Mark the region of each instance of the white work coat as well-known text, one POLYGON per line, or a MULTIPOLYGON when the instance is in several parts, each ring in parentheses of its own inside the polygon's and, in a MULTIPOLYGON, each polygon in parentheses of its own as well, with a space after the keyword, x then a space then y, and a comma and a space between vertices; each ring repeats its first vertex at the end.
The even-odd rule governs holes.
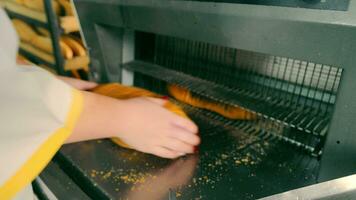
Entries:
POLYGON ((44 70, 34 66, 21 66, 16 63, 16 57, 18 50, 19 41, 16 33, 9 19, 3 9, 0 8, 0 199, 32 199, 34 198, 31 186, 31 182, 45 167, 71 133, 75 123, 79 116, 82 109, 82 98, 81 93, 59 80, 53 75, 44 70))

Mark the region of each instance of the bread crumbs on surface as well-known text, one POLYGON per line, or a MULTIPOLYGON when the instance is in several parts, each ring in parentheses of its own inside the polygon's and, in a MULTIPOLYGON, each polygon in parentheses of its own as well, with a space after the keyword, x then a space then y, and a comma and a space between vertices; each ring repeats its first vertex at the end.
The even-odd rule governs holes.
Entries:
POLYGON ((107 178, 111 177, 112 171, 108 171, 110 172, 105 173, 103 177, 105 179, 109 179, 107 178))
POLYGON ((91 170, 90 175, 92 178, 96 177, 97 176, 99 172, 95 170, 91 170))

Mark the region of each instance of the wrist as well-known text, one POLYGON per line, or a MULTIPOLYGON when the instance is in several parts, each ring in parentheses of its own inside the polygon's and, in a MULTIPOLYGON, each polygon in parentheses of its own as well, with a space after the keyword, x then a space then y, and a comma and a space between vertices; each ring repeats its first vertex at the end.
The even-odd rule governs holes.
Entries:
POLYGON ((117 107, 121 107, 119 100, 88 92, 81 91, 84 97, 84 101, 83 110, 76 125, 74 130, 67 142, 75 142, 89 140, 93 139, 108 138, 117 136, 117 126, 120 126, 118 122, 122 120, 116 119, 118 114, 116 114, 117 107))
POLYGON ((123 105, 123 101, 89 92, 84 92, 88 97, 88 105, 90 113, 86 113, 93 118, 94 122, 93 121, 94 128, 99 135, 103 138, 109 138, 118 136, 118 131, 120 131, 121 124, 123 117, 121 111, 123 111, 125 106, 123 105))

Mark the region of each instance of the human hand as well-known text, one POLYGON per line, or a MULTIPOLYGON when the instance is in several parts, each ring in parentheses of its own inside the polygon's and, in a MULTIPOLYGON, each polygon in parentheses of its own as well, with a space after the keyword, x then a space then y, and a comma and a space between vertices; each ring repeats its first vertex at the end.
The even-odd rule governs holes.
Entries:
POLYGON ((149 98, 134 98, 132 99, 124 100, 122 108, 118 120, 124 121, 118 128, 118 137, 131 147, 140 151, 153 154, 161 157, 170 158, 175 158, 190 153, 194 153, 194 147, 200 143, 200 139, 197 135, 198 129, 194 123, 187 119, 181 117, 167 110, 163 106, 167 101, 159 99, 149 98))
POLYGON ((71 86, 79 90, 88 90, 92 89, 98 85, 97 83, 93 82, 86 81, 78 79, 67 77, 62 76, 58 76, 56 77, 65 82, 71 86))
POLYGON ((167 101, 161 99, 143 98, 145 97, 120 100, 88 92, 82 91, 84 98, 83 110, 73 132, 66 142, 68 143, 103 138, 111 138, 115 137, 119 138, 125 143, 132 148, 143 152, 153 154, 157 156, 168 158, 175 158, 188 153, 193 153, 195 146, 200 143, 200 139, 197 135, 198 127, 188 119, 183 118, 163 107, 167 101))

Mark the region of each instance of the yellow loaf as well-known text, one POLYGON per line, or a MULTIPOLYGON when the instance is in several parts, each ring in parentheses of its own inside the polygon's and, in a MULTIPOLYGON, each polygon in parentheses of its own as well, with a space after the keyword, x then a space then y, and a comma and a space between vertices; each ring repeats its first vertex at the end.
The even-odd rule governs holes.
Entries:
MULTIPOLYGON (((53 54, 53 48, 51 39, 48 37, 42 36, 37 34, 31 26, 26 23, 22 21, 17 19, 13 19, 12 21, 19 36, 21 40, 22 41, 27 43, 41 50, 50 54, 53 54)), ((63 56, 65 59, 69 59, 73 58, 73 52, 71 48, 65 43, 62 40, 58 43, 60 44, 61 52, 63 56)))
MULTIPOLYGON (((45 0, 21 0, 22 4, 29 8, 42 12, 46 11, 45 10, 44 3, 45 0)), ((52 2, 52 7, 54 11, 57 15, 59 15, 61 10, 59 3, 56 1, 51 0, 52 2)))
POLYGON ((72 7, 70 2, 66 0, 58 0, 59 4, 63 7, 65 11, 65 15, 69 16, 73 16, 74 15, 72 7))
POLYGON ((79 29, 79 24, 76 18, 77 17, 71 16, 62 16, 64 17, 60 17, 60 26, 64 29, 66 33, 78 31, 79 29))
MULTIPOLYGON (((47 37, 36 35, 38 36, 34 37, 31 43, 33 46, 38 48, 48 53, 53 53, 52 41, 51 40, 49 37, 47 37)), ((65 59, 69 59, 73 58, 73 54, 74 55, 72 50, 65 42, 61 41, 58 43, 60 44, 61 52, 63 56, 65 59)))
POLYGON ((31 26, 30 26, 26 23, 18 19, 13 19, 12 22, 21 40, 28 43, 31 43, 32 39, 37 35, 35 31, 33 30, 31 26))
POLYGON ((84 47, 78 42, 70 36, 66 35, 65 35, 61 37, 61 41, 67 45, 71 48, 75 56, 84 56, 86 55, 86 51, 84 47))
MULTIPOLYGON (((60 39, 62 48, 64 48, 69 47, 73 52, 73 56, 86 56, 87 54, 85 49, 83 45, 80 41, 80 39, 78 39, 72 36, 68 35, 62 35, 60 39), (67 47, 64 47, 65 46, 67 47)), ((37 32, 39 32, 42 36, 49 37, 50 37, 50 34, 48 30, 44 28, 40 27, 36 27, 37 32)), ((64 53, 63 51, 62 53, 64 53)))
POLYGON ((40 27, 36 27, 36 31, 41 35, 47 37, 51 37, 50 33, 46 28, 40 27))
POLYGON ((12 0, 18 4, 23 5, 24 4, 24 0, 12 0))
POLYGON ((168 88, 169 93, 176 99, 193 106, 215 112, 225 117, 230 119, 247 120, 251 120, 255 118, 255 115, 241 108, 228 105, 224 105, 220 103, 211 102, 207 100, 200 99, 197 97, 193 97, 189 90, 183 88, 175 85, 170 85, 168 88))

